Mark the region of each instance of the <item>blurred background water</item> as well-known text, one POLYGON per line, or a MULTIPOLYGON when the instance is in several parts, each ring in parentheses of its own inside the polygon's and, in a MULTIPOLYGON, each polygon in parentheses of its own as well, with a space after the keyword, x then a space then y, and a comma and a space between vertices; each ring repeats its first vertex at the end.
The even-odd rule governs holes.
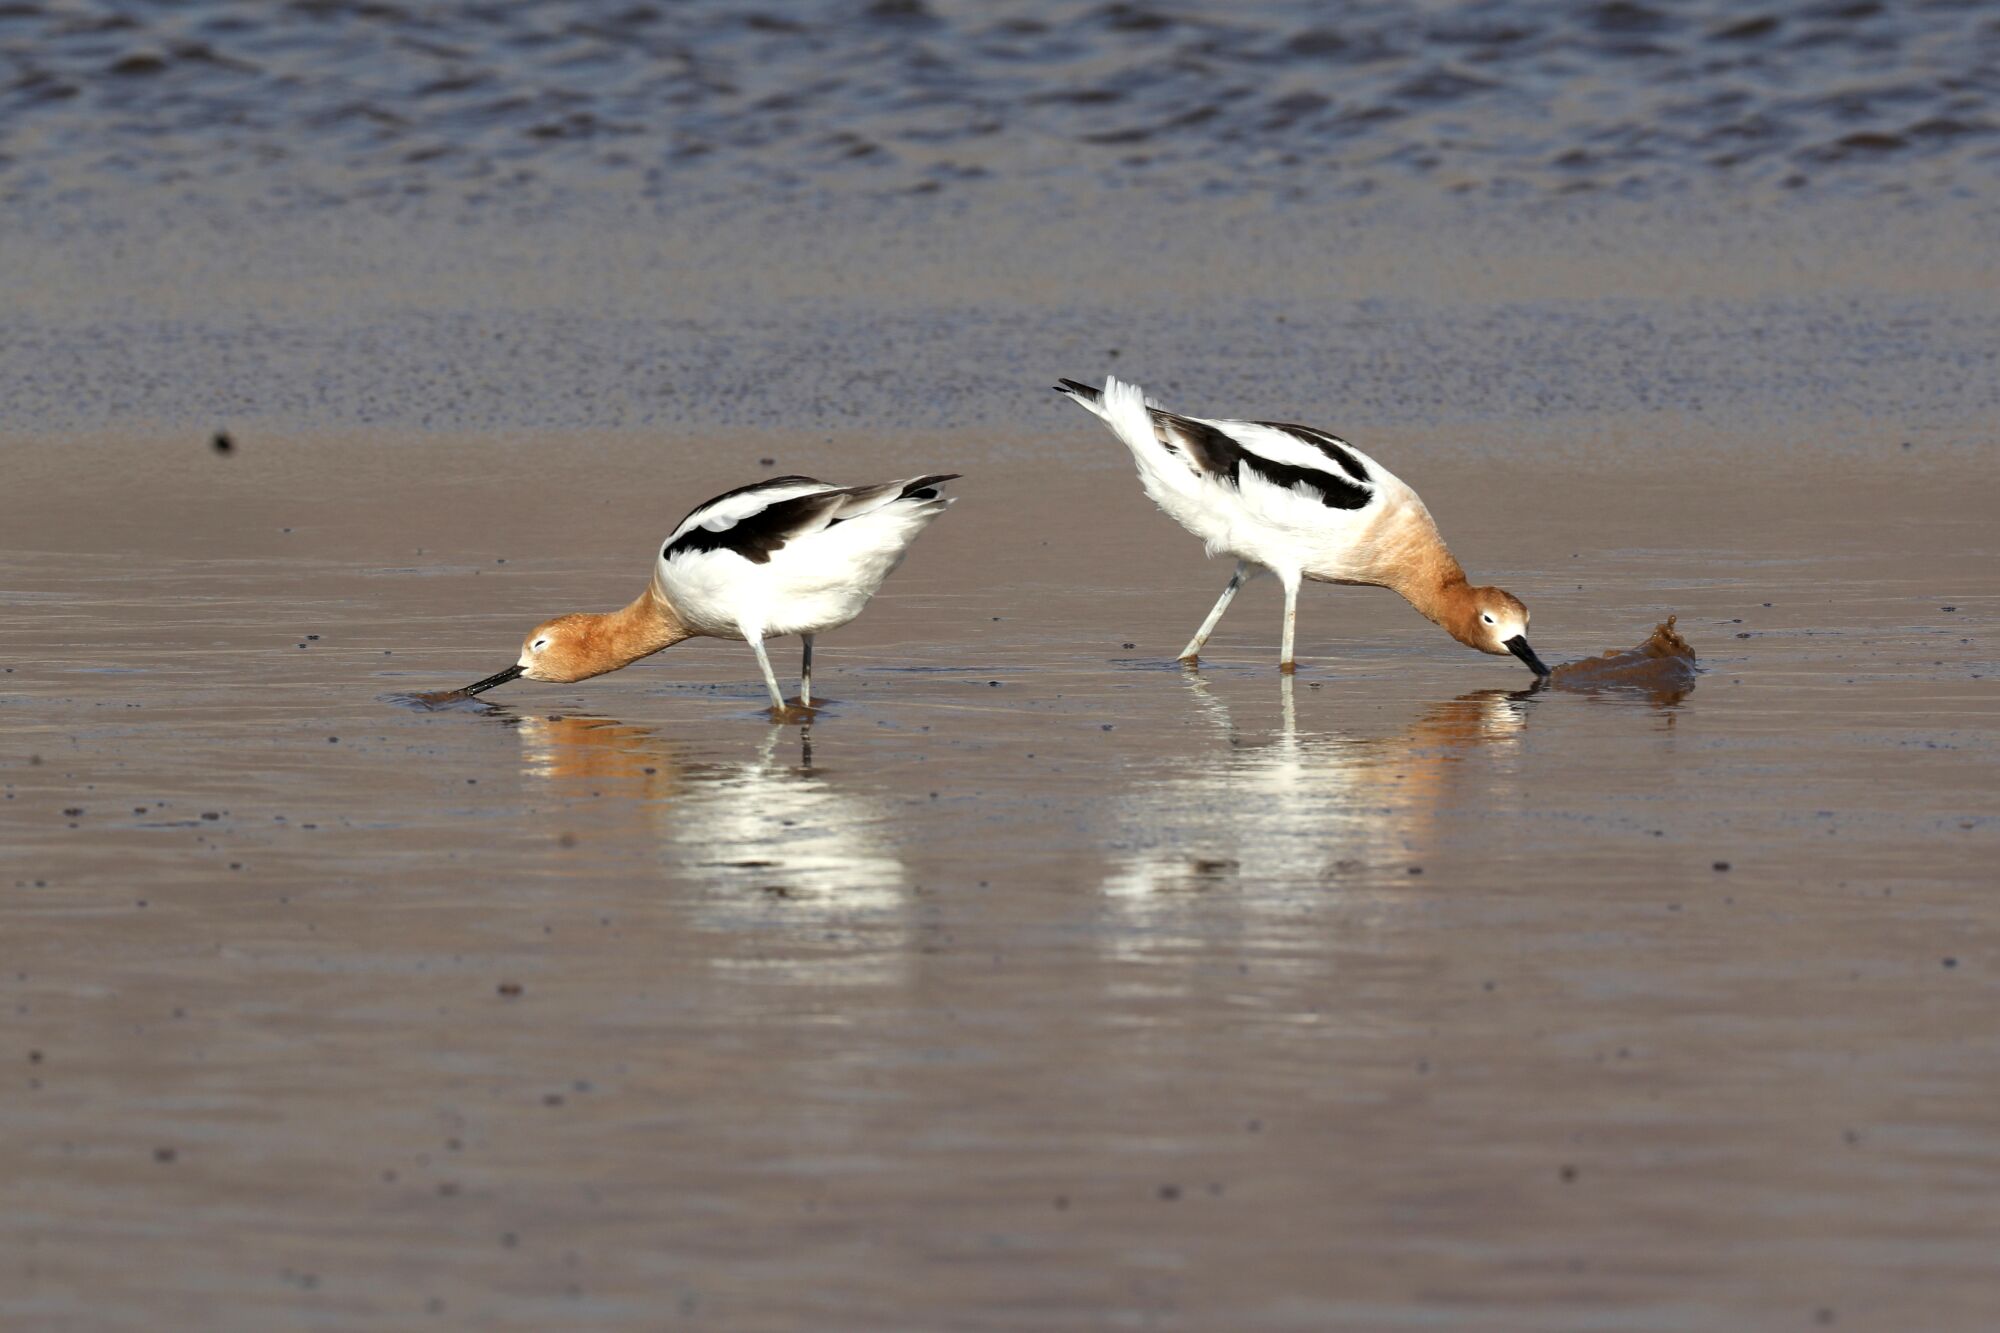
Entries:
POLYGON ((519 206, 552 203, 567 190, 610 188, 639 198, 712 200, 789 190, 968 191, 987 181, 1076 177, 1145 184, 1174 195, 1274 190, 1306 200, 1364 194, 1401 182, 1505 198, 1602 190, 1650 196, 1717 183, 1852 191, 1961 190, 1999 166, 2000 11, 1980 2, 1551 0, 1174 3, 1116 0, 683 0, 509 4, 478 0, 196 0, 5 0, 0 3, 0 199, 15 204, 122 182, 212 187, 229 177, 254 183, 242 201, 258 208, 399 207, 414 198, 519 206))

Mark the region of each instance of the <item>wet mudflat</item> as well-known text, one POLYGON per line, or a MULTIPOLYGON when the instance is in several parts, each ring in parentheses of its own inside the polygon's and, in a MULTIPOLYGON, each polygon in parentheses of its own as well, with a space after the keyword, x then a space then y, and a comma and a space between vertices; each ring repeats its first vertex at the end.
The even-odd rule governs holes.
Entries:
POLYGON ((722 1328, 1979 1327, 1996 1293, 2000 959, 1994 945, 1996 595, 1988 465, 1976 447, 1904 449, 1880 422, 1828 421, 1811 451, 1754 431, 1632 451, 1650 419, 1545 421, 1498 447, 1412 424, 1357 437, 1422 490, 1468 568, 1523 595, 1549 660, 1581 658, 1676 613, 1704 673, 1677 703, 1643 691, 1536 692, 1517 663, 1466 653, 1382 591, 1311 588, 1301 602, 1300 675, 1275 673, 1279 599, 1268 580, 1245 589, 1196 675, 1170 661, 1228 573, 1143 501, 1113 443, 1050 409, 1032 433, 688 436, 427 437, 420 469, 393 433, 243 437, 233 457, 163 464, 155 434, 12 440, 9 457, 39 488, 4 498, 0 927, 9 943, 3 1308, 21 1326, 636 1328, 722 1328), (816 684, 832 703, 810 728, 770 726, 748 651, 702 640, 583 686, 508 685, 463 709, 412 711, 387 696, 464 684, 505 666, 535 619, 627 600, 660 531, 760 459, 845 480, 948 464, 963 493, 859 623, 820 642, 816 684), (688 495, 550 484, 551 456, 620 476, 679 474, 688 495))
POLYGON ((1772 1329, 1987 1330, 2000 1300, 1996 569, 1995 20, 1977 6, 1439 5, 851 4, 154 6, 0 3, 0 1013, 0 1328, 107 1329, 1772 1329), (1469 654, 1381 591, 1307 589, 1296 679, 1277 676, 1277 591, 1253 582, 1190 675, 1171 662, 1228 574, 1145 502, 1116 443, 1043 386, 1112 370, 1189 412, 1296 420, 1345 432, 1421 490, 1468 569, 1523 596, 1551 664, 1633 644, 1670 615, 1702 664, 1693 689, 1538 690, 1517 662, 1469 654), (770 726, 749 651, 702 641, 577 688, 512 684, 434 711, 396 704, 503 670, 538 619, 630 600, 659 538, 699 499, 781 471, 855 481, 961 471, 960 496, 858 623, 819 642, 812 726, 770 726))

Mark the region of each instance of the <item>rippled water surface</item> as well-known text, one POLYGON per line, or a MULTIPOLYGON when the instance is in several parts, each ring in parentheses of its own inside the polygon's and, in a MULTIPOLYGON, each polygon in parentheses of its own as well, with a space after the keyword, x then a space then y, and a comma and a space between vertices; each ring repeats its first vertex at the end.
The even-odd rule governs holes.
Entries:
POLYGON ((2000 18, 1989 5, 1838 0, 1788 5, 1551 0, 1498 3, 988 3, 977 0, 801 0, 797 3, 339 3, 142 5, 105 0, 13 0, 0 6, 0 191, 15 199, 108 179, 197 182, 248 176, 275 201, 301 205, 434 194, 467 202, 535 200, 587 181, 660 197, 803 186, 935 191, 989 179, 1088 175, 1218 193, 1275 186, 1307 196, 1366 192, 1409 178, 1457 191, 1674 190, 1704 176, 1792 187, 1832 179, 1864 189, 1934 187, 1994 169, 2000 18))

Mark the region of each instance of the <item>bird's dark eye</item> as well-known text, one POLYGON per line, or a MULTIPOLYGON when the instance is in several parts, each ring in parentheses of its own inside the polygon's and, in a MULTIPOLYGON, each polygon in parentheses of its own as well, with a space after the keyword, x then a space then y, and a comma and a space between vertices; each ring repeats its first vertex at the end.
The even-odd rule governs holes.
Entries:
POLYGON ((1482 619, 1485 623, 1490 624, 1496 623, 1494 618, 1489 614, 1483 614, 1482 619))
POLYGON ((540 649, 546 646, 548 640, 544 638, 535 641, 532 646, 535 649, 540 649))

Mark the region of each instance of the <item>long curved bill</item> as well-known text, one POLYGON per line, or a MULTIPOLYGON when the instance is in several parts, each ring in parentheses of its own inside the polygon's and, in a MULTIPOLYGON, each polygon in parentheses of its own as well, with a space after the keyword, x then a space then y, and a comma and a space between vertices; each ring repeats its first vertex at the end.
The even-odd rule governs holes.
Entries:
POLYGON ((464 688, 461 693, 468 696, 474 696, 520 677, 525 670, 521 665, 516 664, 499 673, 464 688))
POLYGON ((1551 671, 1539 658, 1527 641, 1524 635, 1517 635, 1503 642, 1506 648, 1530 668, 1537 676, 1546 678, 1551 675, 1551 671))

